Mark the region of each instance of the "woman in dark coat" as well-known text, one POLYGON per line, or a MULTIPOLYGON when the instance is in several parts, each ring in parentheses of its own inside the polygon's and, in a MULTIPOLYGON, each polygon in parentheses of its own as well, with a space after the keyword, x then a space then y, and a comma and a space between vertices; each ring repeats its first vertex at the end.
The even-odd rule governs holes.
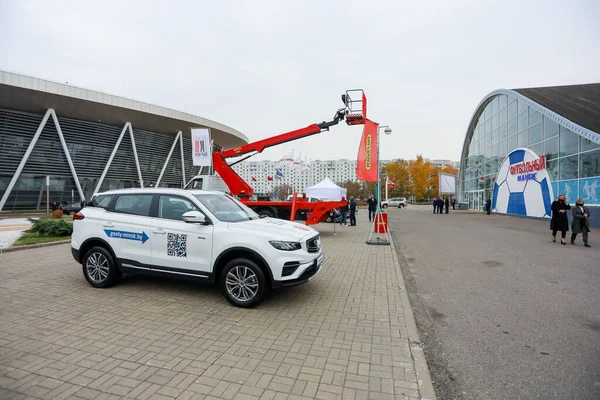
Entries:
POLYGON ((589 219, 590 213, 588 208, 584 206, 584 202, 581 198, 576 201, 575 207, 572 208, 573 219, 571 227, 572 231, 571 238, 571 244, 575 244, 575 240, 577 236, 577 234, 581 233, 583 237, 583 240, 585 247, 591 247, 588 242, 588 233, 590 232, 589 219))
POLYGON ((568 221, 567 210, 571 210, 571 207, 566 200, 564 195, 560 195, 557 200, 553 202, 551 207, 552 213, 550 228, 552 231, 553 242, 556 242, 556 237, 557 231, 561 231, 561 244, 566 245, 566 233, 569 229, 568 225, 568 221))

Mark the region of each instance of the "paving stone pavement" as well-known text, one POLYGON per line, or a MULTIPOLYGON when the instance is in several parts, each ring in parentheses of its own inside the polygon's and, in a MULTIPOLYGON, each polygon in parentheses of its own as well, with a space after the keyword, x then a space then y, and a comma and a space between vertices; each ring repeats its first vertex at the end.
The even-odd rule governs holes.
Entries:
POLYGON ((337 227, 334 237, 332 224, 318 224, 326 257, 324 270, 307 284, 273 292, 255 309, 232 308, 212 284, 137 276, 125 276, 120 284, 110 289, 93 289, 84 279, 80 267, 72 260, 69 244, 0 254, 0 399, 120 399, 419 399, 419 387, 405 315, 413 316, 408 301, 402 294, 404 283, 392 246, 370 246, 365 243, 369 230, 365 213, 361 213, 358 227, 337 227))

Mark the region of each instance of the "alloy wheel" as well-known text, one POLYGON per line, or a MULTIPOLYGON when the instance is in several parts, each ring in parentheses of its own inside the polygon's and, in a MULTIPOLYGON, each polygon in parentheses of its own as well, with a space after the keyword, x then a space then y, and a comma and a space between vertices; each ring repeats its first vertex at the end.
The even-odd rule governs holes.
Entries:
POLYGON ((91 280, 95 283, 100 284, 106 280, 109 274, 109 263, 107 259, 103 254, 97 252, 91 254, 86 261, 86 268, 87 274, 91 280))
POLYGON ((248 301, 252 299, 258 294, 259 284, 257 276, 251 268, 244 266, 234 266, 227 274, 225 282, 228 293, 238 301, 248 301))

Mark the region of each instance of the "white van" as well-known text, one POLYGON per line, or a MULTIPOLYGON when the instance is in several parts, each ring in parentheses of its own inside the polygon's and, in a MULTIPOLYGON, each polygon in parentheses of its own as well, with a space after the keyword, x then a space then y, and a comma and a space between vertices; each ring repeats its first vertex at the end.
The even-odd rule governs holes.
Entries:
POLYGON ((228 187, 220 176, 216 175, 198 175, 194 177, 186 184, 185 189, 202 190, 213 191, 217 191, 225 193, 229 193, 230 191, 228 187))

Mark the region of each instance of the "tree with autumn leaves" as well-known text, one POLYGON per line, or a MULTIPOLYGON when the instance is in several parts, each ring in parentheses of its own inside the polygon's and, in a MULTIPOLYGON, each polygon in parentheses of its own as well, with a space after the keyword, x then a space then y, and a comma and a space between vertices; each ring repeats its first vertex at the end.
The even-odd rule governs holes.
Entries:
POLYGON ((399 159, 387 164, 385 170, 387 177, 394 182, 395 187, 389 190, 389 197, 397 197, 401 196, 406 197, 414 196, 418 200, 428 200, 435 196, 439 196, 439 181, 438 174, 441 172, 458 175, 458 171, 453 165, 449 165, 444 168, 439 168, 430 162, 424 160, 422 155, 417 155, 416 160, 407 161, 402 159, 399 159))

